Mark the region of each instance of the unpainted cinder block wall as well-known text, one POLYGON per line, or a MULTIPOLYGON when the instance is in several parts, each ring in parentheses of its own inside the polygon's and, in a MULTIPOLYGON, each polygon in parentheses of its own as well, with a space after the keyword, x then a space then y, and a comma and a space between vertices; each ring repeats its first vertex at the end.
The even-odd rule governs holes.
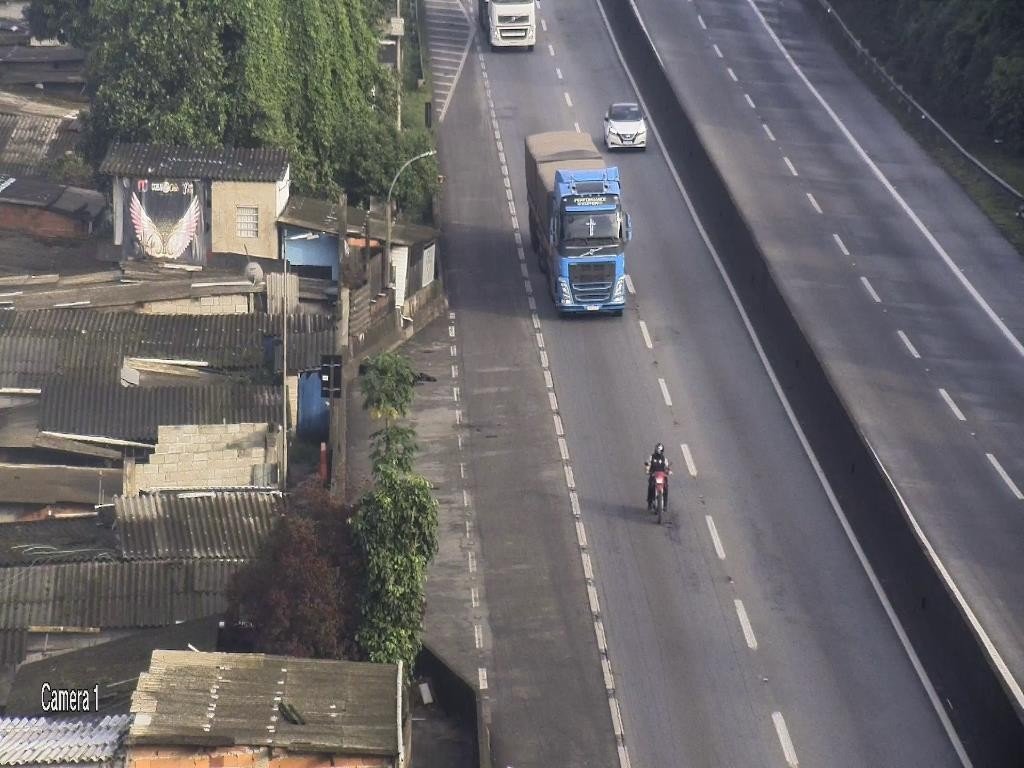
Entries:
POLYGON ((144 747, 138 746, 129 748, 125 762, 125 768, 392 768, 395 762, 386 758, 369 756, 353 757, 337 755, 289 753, 283 750, 241 746, 210 749, 198 748, 194 749, 175 747, 144 747))
POLYGON ((272 432, 266 423, 166 426, 158 427, 158 444, 147 464, 138 463, 134 465, 132 487, 136 492, 160 489, 247 486, 253 484, 254 468, 265 464, 278 464, 278 432, 272 432))
POLYGON ((147 302, 142 304, 140 312, 146 314, 178 314, 201 315, 248 314, 250 310, 250 300, 248 294, 233 294, 196 298, 188 298, 147 302))

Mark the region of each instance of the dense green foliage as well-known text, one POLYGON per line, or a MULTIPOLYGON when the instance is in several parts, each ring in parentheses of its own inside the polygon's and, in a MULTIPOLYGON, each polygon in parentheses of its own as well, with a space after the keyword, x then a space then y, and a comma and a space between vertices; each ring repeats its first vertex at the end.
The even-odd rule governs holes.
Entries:
MULTIPOLYGON (((151 141, 199 146, 278 146, 288 150, 296 191, 334 197, 343 187, 354 204, 385 193, 401 162, 431 144, 426 131, 398 133, 397 124, 397 77, 378 63, 378 23, 387 9, 376 0, 30 0, 29 17, 34 34, 61 38, 88 50, 87 84, 92 97, 87 148, 91 160, 97 163, 113 140, 151 141)), ((395 191, 400 207, 427 209, 436 181, 436 164, 429 159, 404 173, 395 191)))
POLYGON ((972 124, 983 126, 991 137, 1002 141, 1015 152, 1024 154, 1024 3, 1019 0, 831 0, 846 22, 868 47, 913 94, 942 117, 966 127, 972 124))
POLYGON ((359 502, 353 524, 355 539, 365 566, 365 583, 362 598, 362 618, 357 637, 361 649, 371 661, 382 662, 404 661, 410 670, 420 647, 427 566, 437 550, 438 509, 429 480, 412 472, 416 447, 414 429, 394 424, 395 420, 406 415, 412 402, 416 376, 407 359, 395 353, 383 353, 368 360, 363 369, 362 387, 365 407, 376 419, 384 421, 384 427, 372 435, 373 451, 371 455, 375 485, 359 502))

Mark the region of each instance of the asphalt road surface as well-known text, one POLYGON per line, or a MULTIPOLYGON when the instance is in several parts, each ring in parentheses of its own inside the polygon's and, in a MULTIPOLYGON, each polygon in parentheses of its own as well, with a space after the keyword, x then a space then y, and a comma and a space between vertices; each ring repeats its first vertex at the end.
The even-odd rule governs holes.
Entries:
MULTIPOLYGON (((592 0, 569 0, 539 9, 544 24, 535 53, 490 53, 468 60, 441 131, 448 287, 458 332, 473 488, 493 645, 487 679, 497 764, 505 767, 619 765, 559 444, 559 425, 582 513, 629 755, 635 766, 953 766, 960 761, 777 396, 729 292, 694 224, 659 149, 617 157, 636 231, 628 256, 635 305, 621 318, 556 319, 532 255, 527 253, 529 295, 524 288, 501 166, 505 159, 517 220, 527 226, 522 143, 530 132, 578 127, 598 140, 606 104, 633 95, 592 0), (657 440, 665 443, 675 466, 671 520, 659 528, 644 511, 644 460, 657 440), (541 338, 530 316, 535 305, 541 338)), ((692 48, 677 20, 662 27, 692 48)), ((789 227, 800 230, 803 219, 793 210, 789 227)), ((721 120, 722 135, 741 133, 721 120)))

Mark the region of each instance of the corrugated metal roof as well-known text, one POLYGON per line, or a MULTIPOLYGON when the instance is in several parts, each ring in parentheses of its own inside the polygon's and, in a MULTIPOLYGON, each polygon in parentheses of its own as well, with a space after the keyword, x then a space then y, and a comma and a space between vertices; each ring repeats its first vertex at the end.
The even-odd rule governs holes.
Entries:
POLYGON ((17 766, 37 764, 62 764, 105 763, 114 759, 118 754, 132 717, 124 714, 99 717, 63 718, 0 718, 0 766, 17 766))
POLYGON ((118 556, 117 538, 109 525, 102 525, 96 516, 81 518, 55 518, 26 522, 0 524, 0 566, 55 562, 69 562, 93 560, 112 560, 118 556))
POLYGON ((166 626, 177 622, 221 614, 227 607, 226 594, 231 576, 244 564, 243 560, 197 560, 182 562, 161 561, 95 562, 16 566, 0 569, 0 629, 16 629, 34 626, 57 626, 113 628, 166 626))
POLYGON ((284 747, 292 753, 310 752, 349 755, 397 756, 399 750, 398 693, 400 683, 398 665, 306 659, 258 654, 203 653, 155 650, 148 674, 142 675, 132 701, 133 722, 128 736, 128 744, 225 746, 240 745, 284 747), (306 722, 301 725, 294 724, 279 713, 278 702, 292 705, 306 722))
POLYGON ((100 173, 116 176, 139 178, 202 179, 260 182, 274 182, 284 179, 288 166, 286 150, 263 148, 256 149, 227 147, 209 148, 196 148, 142 143, 124 144, 118 143, 110 148, 100 167, 100 173))
POLYGON ((33 46, 12 45, 8 46, 0 46, 0 63, 39 62, 54 63, 59 62, 73 62, 84 63, 86 55, 84 50, 65 45, 37 45, 33 46))
POLYGON ((211 492, 207 493, 168 493, 159 495, 114 498, 115 516, 122 556, 130 560, 165 558, 253 558, 273 527, 283 505, 280 494, 255 492, 211 492))
POLYGON ((281 391, 279 386, 255 385, 231 385, 192 387, 127 388, 114 384, 86 384, 73 378, 61 377, 47 383, 40 398, 40 430, 61 433, 155 443, 160 425, 184 425, 262 423, 279 424, 281 417, 281 391))
POLYGON ((73 129, 75 119, 0 112, 0 172, 13 175, 39 175, 46 163, 63 155, 65 151, 75 149, 81 133, 73 129))
POLYGON ((0 629, 0 674, 4 668, 16 666, 26 658, 27 634, 24 629, 6 630, 0 629))

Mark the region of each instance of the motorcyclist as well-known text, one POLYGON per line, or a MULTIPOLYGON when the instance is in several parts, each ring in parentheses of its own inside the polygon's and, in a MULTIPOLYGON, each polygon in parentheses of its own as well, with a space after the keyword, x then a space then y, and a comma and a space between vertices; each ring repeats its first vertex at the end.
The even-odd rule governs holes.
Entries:
POLYGON ((648 482, 647 505, 648 511, 653 508, 655 489, 654 473, 658 471, 665 472, 666 476, 664 491, 664 501, 666 509, 668 505, 668 482, 667 477, 669 464, 665 456, 663 444, 659 443, 655 447, 654 451, 649 461, 645 462, 645 466, 648 472, 648 482))

